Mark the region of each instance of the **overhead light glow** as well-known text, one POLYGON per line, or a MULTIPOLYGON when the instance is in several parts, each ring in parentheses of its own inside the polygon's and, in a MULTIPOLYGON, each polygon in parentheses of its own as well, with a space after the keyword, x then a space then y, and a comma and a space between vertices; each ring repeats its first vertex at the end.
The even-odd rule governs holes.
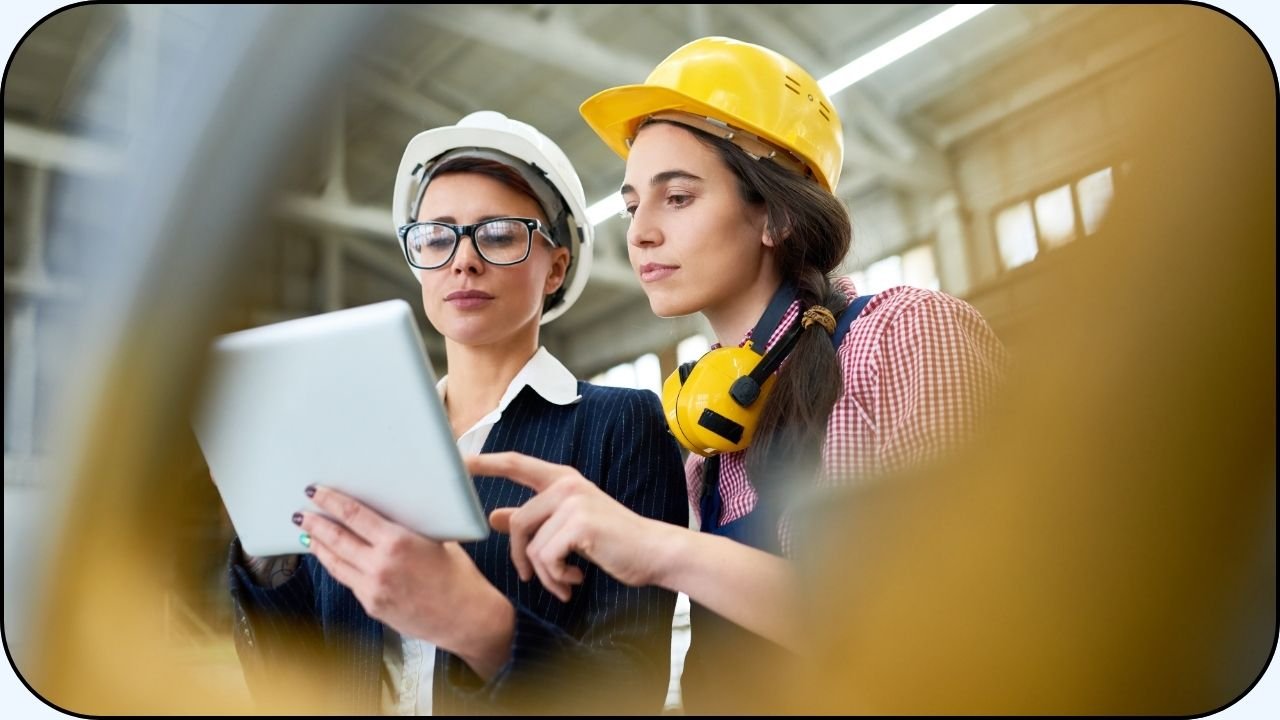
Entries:
POLYGON ((855 59, 844 66, 834 71, 818 81, 819 86, 828 96, 832 96, 991 8, 991 4, 979 5, 955 5, 950 8, 855 59))
POLYGON ((597 225, 613 216, 617 215, 625 210, 625 204, 619 194, 614 193, 591 205, 586 211, 587 220, 593 226, 597 225))
MULTIPOLYGON (((977 16, 993 7, 993 4, 960 4, 955 5, 862 55, 819 80, 818 85, 828 96, 832 96, 977 16)), ((624 206, 620 197, 614 194, 591 205, 587 211, 588 221, 595 226, 622 212, 624 206)))

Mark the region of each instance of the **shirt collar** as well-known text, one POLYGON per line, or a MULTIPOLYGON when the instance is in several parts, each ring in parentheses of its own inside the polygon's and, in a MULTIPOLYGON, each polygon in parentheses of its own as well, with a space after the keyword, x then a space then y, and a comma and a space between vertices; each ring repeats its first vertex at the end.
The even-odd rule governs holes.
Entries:
MULTIPOLYGON (((531 387, 548 402, 558 405, 568 405, 578 402, 581 398, 577 391, 577 379, 559 360, 542 346, 537 351, 516 375, 512 380, 498 404, 496 411, 503 412, 525 386, 531 387)), ((437 384, 437 390, 443 399, 446 392, 448 376, 446 374, 437 384)))

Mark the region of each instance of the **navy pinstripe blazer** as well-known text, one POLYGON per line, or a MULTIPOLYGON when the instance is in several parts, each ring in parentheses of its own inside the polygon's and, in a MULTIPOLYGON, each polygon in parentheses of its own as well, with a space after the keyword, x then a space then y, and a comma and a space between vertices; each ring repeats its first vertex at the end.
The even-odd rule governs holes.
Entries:
MULTIPOLYGON (((486 540, 463 545, 486 577, 511 600, 517 611, 512 660, 487 684, 456 656, 437 648, 432 707, 435 714, 536 712, 575 713, 661 712, 668 684, 674 593, 653 587, 629 588, 576 557, 586 576, 568 603, 561 603, 536 580, 521 583, 511 562, 507 535, 492 532, 486 540)), ((236 617, 236 645, 249 686, 255 697, 269 701, 302 663, 328 699, 319 705, 337 712, 378 713, 383 671, 383 625, 368 616, 352 593, 334 579, 308 554, 292 578, 277 588, 258 587, 240 563, 238 543, 232 544, 229 576, 236 617)), ((579 382, 580 402, 563 406, 549 403, 528 386, 511 402, 485 442, 484 452, 513 451, 572 466, 638 514, 687 526, 688 510, 681 456, 666 427, 658 397, 648 391, 601 387, 579 382)), ((521 505, 533 492, 503 478, 479 477, 474 481, 486 514, 498 507, 521 505)))

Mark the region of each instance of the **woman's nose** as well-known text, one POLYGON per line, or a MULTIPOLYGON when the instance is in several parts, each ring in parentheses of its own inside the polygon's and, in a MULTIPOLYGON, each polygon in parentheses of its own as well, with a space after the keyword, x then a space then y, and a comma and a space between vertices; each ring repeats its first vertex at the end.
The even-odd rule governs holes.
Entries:
POLYGON ((458 244, 451 264, 453 271, 457 274, 483 274, 485 262, 480 256, 473 238, 464 235, 458 238, 458 244))
POLYGON ((656 223, 652 222, 648 214, 638 207, 631 218, 626 237, 629 244, 637 247, 661 244, 662 240, 662 234, 656 223))

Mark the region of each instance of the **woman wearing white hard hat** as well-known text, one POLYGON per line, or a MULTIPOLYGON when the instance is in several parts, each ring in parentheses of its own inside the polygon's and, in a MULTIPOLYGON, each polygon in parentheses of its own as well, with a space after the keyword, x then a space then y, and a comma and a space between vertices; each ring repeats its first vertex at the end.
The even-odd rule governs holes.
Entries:
MULTIPOLYGON (((326 689, 349 709, 392 713, 660 711, 666 695, 674 593, 657 588, 629 588, 584 561, 573 564, 584 589, 565 603, 537 582, 521 582, 510 563, 507 536, 495 533, 481 543, 438 543, 414 534, 333 490, 312 486, 312 501, 343 525, 311 512, 294 515, 313 554, 280 558, 245 558, 233 547, 231 585, 244 631, 236 636, 254 694, 267 694, 282 674, 270 672, 292 659, 286 648, 304 634, 334 657, 326 668, 326 689)), ((425 131, 409 141, 396 177, 392 219, 407 262, 422 284, 425 315, 446 340, 449 373, 439 385, 460 449, 465 453, 512 450, 568 465, 643 517, 687 525, 680 455, 665 429, 661 406, 652 392, 598 387, 579 381, 538 342, 540 325, 562 314, 578 298, 589 274, 591 237, 581 183, 562 150, 535 128, 491 110, 470 114, 454 126, 425 131)), ((534 493, 499 477, 476 477, 476 488, 487 511, 524 502, 534 493)))

